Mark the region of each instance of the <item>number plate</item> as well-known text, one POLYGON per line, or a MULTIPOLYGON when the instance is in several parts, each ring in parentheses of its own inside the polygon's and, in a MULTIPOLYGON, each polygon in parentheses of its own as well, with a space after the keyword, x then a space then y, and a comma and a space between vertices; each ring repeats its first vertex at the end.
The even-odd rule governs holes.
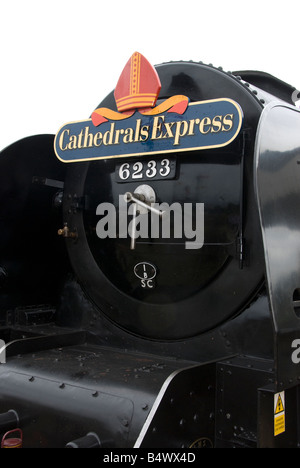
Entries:
POLYGON ((123 163, 117 165, 115 173, 117 182, 124 182, 153 180, 174 179, 176 175, 176 158, 164 158, 162 159, 153 159, 145 161, 133 161, 123 163))

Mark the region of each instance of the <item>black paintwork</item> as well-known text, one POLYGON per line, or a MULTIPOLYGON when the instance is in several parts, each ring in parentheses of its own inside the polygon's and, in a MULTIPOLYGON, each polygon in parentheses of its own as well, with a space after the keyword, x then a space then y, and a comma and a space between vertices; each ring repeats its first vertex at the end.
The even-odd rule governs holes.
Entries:
MULTIPOLYGON (((122 160, 99 161, 65 166, 54 157, 52 135, 43 135, 22 140, 5 149, 0 155, 0 308, 1 338, 8 344, 6 364, 0 366, 0 412, 5 423, 8 410, 15 410, 24 433, 24 447, 44 447, 87 446, 118 447, 144 447, 295 446, 295 422, 286 432, 283 439, 266 436, 261 427, 270 428, 269 400, 278 389, 278 369, 273 372, 279 337, 275 333, 268 286, 265 282, 265 251, 255 185, 254 150, 258 124, 264 107, 259 89, 254 91, 234 75, 200 63, 175 62, 157 66, 162 85, 160 100, 176 94, 186 94, 192 102, 226 97, 235 100, 243 109, 244 121, 240 136, 226 148, 176 154, 176 176, 169 180, 157 180, 150 183, 156 191, 159 202, 205 203, 205 244, 201 250, 189 251, 173 240, 156 239, 149 243, 137 242, 135 251, 130 250, 130 239, 101 240, 95 235, 97 205, 103 201, 118 204, 118 195, 135 189, 138 183, 119 183, 115 177, 115 168, 122 160), (153 263, 158 271, 153 290, 142 290, 133 272, 134 265, 142 261, 153 263), (64 238, 56 232, 66 224, 76 238, 64 238)), ((256 77, 264 82, 263 88, 286 97, 289 87, 266 75, 240 72, 242 78, 256 77)), ((297 371, 289 367, 288 375, 284 375, 280 390, 291 387, 291 410, 297 414, 297 371)), ((115 108, 112 92, 100 105, 115 108)))

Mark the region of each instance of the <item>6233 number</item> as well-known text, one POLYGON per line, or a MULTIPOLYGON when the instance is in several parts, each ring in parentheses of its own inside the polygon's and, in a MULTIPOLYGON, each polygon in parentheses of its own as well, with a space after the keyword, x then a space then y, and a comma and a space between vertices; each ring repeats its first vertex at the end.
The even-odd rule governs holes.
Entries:
POLYGON ((171 179, 175 178, 176 172, 176 162, 175 158, 166 158, 162 159, 154 159, 147 161, 140 161, 126 162, 122 164, 118 164, 116 167, 116 178, 117 182, 124 182, 133 181, 148 180, 171 179))

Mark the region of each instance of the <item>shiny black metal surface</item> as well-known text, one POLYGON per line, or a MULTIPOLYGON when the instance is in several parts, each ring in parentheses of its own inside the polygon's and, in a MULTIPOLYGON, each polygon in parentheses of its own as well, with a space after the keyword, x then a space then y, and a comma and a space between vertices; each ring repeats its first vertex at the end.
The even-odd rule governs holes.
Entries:
POLYGON ((293 362, 294 340, 298 340, 300 335, 300 324, 297 307, 300 273, 300 238, 299 234, 300 226, 299 218, 300 200, 299 192, 300 182, 299 164, 300 158, 300 139, 298 130, 300 123, 300 114, 299 110, 280 103, 269 104, 262 116, 258 131, 256 151, 256 184, 264 244, 266 267, 266 274, 275 333, 275 357, 277 384, 277 388, 295 385, 298 381, 300 374, 297 362, 293 362))
MULTIPOLYGON (((99 220, 97 208, 100 203, 110 203, 120 212, 120 195, 135 193, 140 184, 134 177, 120 178, 120 168, 127 158, 65 165, 55 158, 52 135, 34 136, 14 144, 0 152, 0 339, 7 343, 5 364, 0 364, 0 431, 22 427, 24 447, 43 448, 104 448, 293 447, 298 445, 299 408, 298 363, 293 358, 294 344, 299 345, 300 256, 299 195, 299 111, 292 107, 289 94, 293 88, 266 74, 248 71, 232 74, 201 63, 175 62, 156 66, 162 85, 160 100, 182 93, 192 101, 229 98, 241 105, 244 117, 242 129, 237 139, 224 148, 176 153, 170 176, 141 179, 155 194, 157 203, 204 203, 205 223, 204 246, 200 249, 185 249, 185 240, 158 238, 137 239, 133 249, 129 238, 100 239, 95 228, 99 220), (274 436, 274 394, 284 390, 287 413, 285 433, 274 436), (147 269, 147 277, 156 276, 146 289, 139 277, 147 269), (288 103, 276 102, 279 97, 288 103)), ((112 92, 101 102, 102 106, 116 109, 112 92)), ((150 157, 138 156, 139 162, 146 167, 150 157)))
POLYGON ((7 406, 19 411, 20 423, 25 429, 24 448, 43 448, 47 447, 62 448, 73 440, 83 437, 89 432, 94 432, 99 437, 102 447, 132 447, 164 382, 171 374, 191 365, 193 363, 143 354, 138 355, 108 348, 84 344, 55 347, 55 342, 48 350, 22 353, 11 357, 6 365, 1 368, 1 388, 0 411, 7 406), (24 409, 24 401, 28 402, 24 409))
MULTIPOLYGON (((97 223, 96 210, 99 203, 108 202, 119 208, 118 197, 128 191, 133 191, 140 185, 136 181, 120 184, 115 180, 115 167, 121 163, 118 159, 78 165, 69 169, 66 179, 64 197, 64 220, 72 230, 78 232, 78 239, 67 244, 72 264, 86 293, 105 315, 123 328, 136 334, 154 339, 180 339, 209 330, 231 317, 248 305, 262 284, 264 267, 259 226, 255 204, 253 185, 246 182, 252 179, 254 136, 262 106, 256 97, 234 77, 212 68, 199 64, 174 63, 156 67, 162 81, 161 100, 175 94, 187 94, 191 100, 214 99, 225 96, 239 101, 244 113, 244 126, 240 138, 221 150, 196 151, 192 153, 177 153, 177 175, 175 180, 160 180, 148 182, 157 194, 158 203, 205 203, 205 222, 204 246, 197 250, 186 250, 182 241, 161 239, 137 240, 135 251, 130 250, 130 239, 98 239, 95 229, 97 223), (134 274, 134 265, 144 261, 154 264, 157 270, 154 289, 143 289, 134 274), (84 204, 77 210, 72 209, 74 192, 77 199, 84 200, 84 204)), ((114 108, 113 97, 109 96, 101 105, 114 108)))
POLYGON ((54 297, 58 298, 61 285, 61 279, 67 271, 68 260, 64 247, 57 235, 57 230, 61 225, 60 200, 59 196, 63 190, 66 168, 53 157, 53 135, 38 135, 19 141, 4 149, 0 154, 0 293, 0 322, 5 323, 5 312, 20 306, 44 303, 53 303, 54 297))

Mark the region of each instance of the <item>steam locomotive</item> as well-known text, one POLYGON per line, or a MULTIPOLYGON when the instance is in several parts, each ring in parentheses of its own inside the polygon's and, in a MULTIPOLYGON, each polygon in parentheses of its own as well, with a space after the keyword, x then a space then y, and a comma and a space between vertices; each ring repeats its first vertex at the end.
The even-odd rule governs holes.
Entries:
MULTIPOLYGON (((157 105, 176 95, 188 97, 190 109, 196 103, 205 103, 207 112, 220 102, 234 103, 240 114, 240 125, 233 139, 225 144, 209 145, 191 150, 177 145, 174 153, 160 147, 155 155, 151 151, 157 143, 149 141, 146 124, 139 118, 139 143, 152 147, 135 155, 124 153, 101 158, 63 162, 55 155, 55 142, 60 143, 63 154, 88 144, 91 137, 96 146, 117 142, 123 152, 126 137, 136 140, 135 132, 99 133, 90 136, 92 125, 84 126, 76 141, 66 129, 59 139, 51 134, 31 136, 4 148, 0 155, 0 337, 3 343, 0 370, 0 429, 2 446, 14 446, 15 431, 22 431, 17 442, 28 448, 147 448, 297 447, 299 442, 300 316, 300 113, 292 98, 295 88, 266 73, 253 71, 226 72, 221 68, 194 62, 169 62, 154 67, 161 84, 157 105), (175 203, 178 208, 198 207, 200 212, 191 212, 190 234, 197 235, 197 221, 203 220, 204 232, 192 239, 181 223, 183 236, 174 235, 175 215, 170 217, 170 235, 165 237, 160 229, 149 233, 154 209, 175 203), (108 236, 110 218, 104 216, 109 207, 115 207, 114 235, 108 236), (127 235, 136 232, 147 218, 147 236, 127 235)), ((162 144, 168 141, 173 144, 198 131, 205 138, 229 129, 231 113, 227 111, 227 119, 190 119, 186 126, 177 126, 178 117, 156 120, 155 137, 162 144)), ((111 92, 96 109, 118 110, 115 94, 111 92)))

